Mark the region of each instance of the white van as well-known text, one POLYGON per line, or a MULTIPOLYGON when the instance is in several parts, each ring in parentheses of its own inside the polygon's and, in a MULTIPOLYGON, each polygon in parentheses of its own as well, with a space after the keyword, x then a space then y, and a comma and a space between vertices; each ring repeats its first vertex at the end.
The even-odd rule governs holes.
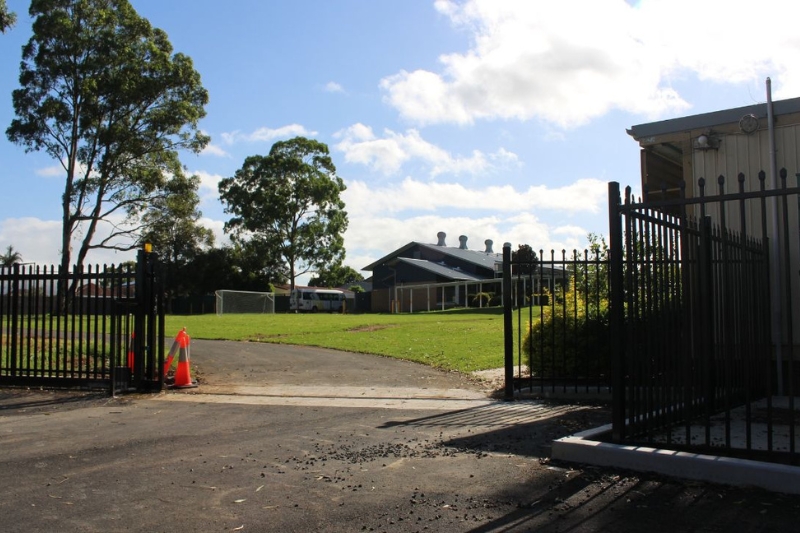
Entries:
POLYGON ((295 289, 290 296, 290 311, 313 312, 341 312, 345 297, 343 291, 332 289, 302 288, 304 289, 295 289))

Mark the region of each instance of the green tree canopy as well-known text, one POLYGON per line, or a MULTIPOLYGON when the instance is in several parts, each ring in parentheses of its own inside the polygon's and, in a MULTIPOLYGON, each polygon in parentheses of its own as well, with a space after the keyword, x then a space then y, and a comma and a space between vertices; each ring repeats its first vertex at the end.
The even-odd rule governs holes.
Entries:
POLYGON ((345 188, 343 181, 337 175, 327 147, 324 143, 300 137, 275 143, 267 156, 249 156, 235 175, 220 182, 219 191, 227 213, 234 215, 224 227, 238 243, 253 242, 269 256, 279 255, 287 266, 290 284, 293 290, 296 277, 312 270, 318 271, 331 264, 340 263, 344 256, 343 238, 348 222, 341 195, 345 188))
POLYGON ((6 0, 0 0, 0 33, 4 33, 14 25, 16 21, 16 15, 14 12, 10 12, 7 7, 6 0))
POLYGON ((240 290, 263 292, 269 291, 271 285, 286 283, 286 277, 280 265, 264 263, 264 259, 256 249, 237 245, 218 248, 211 248, 201 251, 188 263, 181 275, 183 284, 186 289, 187 294, 213 294, 217 289, 240 290))
POLYGON ((167 185, 167 194, 155 200, 143 215, 142 219, 145 226, 141 239, 142 243, 147 242, 153 245, 153 250, 158 254, 166 268, 166 291, 169 297, 189 294, 185 282, 185 270, 188 264, 203 250, 213 246, 214 240, 213 232, 197 223, 203 214, 197 208, 200 200, 197 191, 200 179, 196 176, 173 178, 167 185))
POLYGON ((364 280, 363 276, 357 271, 351 267, 337 263, 324 268, 318 271, 315 276, 309 282, 309 286, 318 287, 341 287, 355 282, 364 280))
POLYGON ((6 251, 6 252, 0 255, 0 266, 5 267, 10 267, 17 263, 22 263, 22 257, 20 253, 14 249, 12 245, 8 245, 6 251))
POLYGON ((520 244, 517 250, 513 250, 511 254, 512 266, 512 275, 529 275, 535 273, 538 266, 539 259, 536 253, 529 244, 520 244), (519 264, 512 264, 516 262, 519 264))
POLYGON ((44 150, 62 165, 65 175, 62 210, 61 266, 66 273, 71 265, 73 237, 80 241, 74 263, 80 268, 89 250, 98 247, 126 250, 135 248, 135 225, 144 207, 163 194, 170 177, 183 175, 177 151, 187 149, 197 152, 207 144, 208 138, 199 131, 198 122, 204 115, 208 96, 189 57, 174 53, 165 32, 154 28, 132 8, 127 0, 32 0, 29 13, 33 19, 33 35, 23 50, 18 89, 13 92, 13 104, 16 117, 6 132, 10 141, 23 145, 28 151, 44 150), (97 244, 93 242, 100 222, 106 222, 112 237, 97 244))

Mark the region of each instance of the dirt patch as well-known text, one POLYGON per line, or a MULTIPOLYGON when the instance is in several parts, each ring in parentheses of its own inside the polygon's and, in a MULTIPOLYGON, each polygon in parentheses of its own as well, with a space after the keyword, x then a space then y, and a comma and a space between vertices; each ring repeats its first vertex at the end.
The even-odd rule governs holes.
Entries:
POLYGON ((259 335, 255 335, 247 338, 246 340, 249 342, 267 342, 267 339, 276 339, 285 338, 289 337, 289 334, 279 333, 281 334, 259 335))
POLYGON ((385 329, 389 326, 383 325, 370 325, 368 326, 362 326, 353 328, 346 331, 356 333, 361 332, 372 332, 385 329))
MULTIPOLYGON (((496 368, 494 369, 483 370, 471 372, 470 376, 474 379, 480 382, 488 389, 498 393, 502 392, 505 387, 505 368, 496 368)), ((522 365, 521 372, 525 373, 528 371, 527 366, 522 365)))

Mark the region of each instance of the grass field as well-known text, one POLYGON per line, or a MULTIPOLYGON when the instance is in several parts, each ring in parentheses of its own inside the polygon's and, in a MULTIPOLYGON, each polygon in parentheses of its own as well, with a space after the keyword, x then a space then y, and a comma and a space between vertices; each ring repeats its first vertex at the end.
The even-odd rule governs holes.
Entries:
POLYGON ((504 358, 503 349, 503 321, 502 308, 487 308, 411 314, 371 314, 351 315, 329 314, 216 315, 166 316, 167 336, 173 336, 184 326, 191 338, 201 339, 267 342, 314 346, 364 353, 384 355, 418 362, 445 369, 466 372, 502 367, 504 358))

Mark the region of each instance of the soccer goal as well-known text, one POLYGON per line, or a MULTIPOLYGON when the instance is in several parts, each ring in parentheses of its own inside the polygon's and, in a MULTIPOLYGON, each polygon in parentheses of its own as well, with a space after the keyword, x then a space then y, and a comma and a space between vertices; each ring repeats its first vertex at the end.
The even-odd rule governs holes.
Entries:
POLYGON ((270 292, 234 291, 236 290, 215 290, 216 302, 216 314, 220 316, 227 314, 257 313, 262 314, 266 313, 271 314, 275 312, 275 294, 270 292))

